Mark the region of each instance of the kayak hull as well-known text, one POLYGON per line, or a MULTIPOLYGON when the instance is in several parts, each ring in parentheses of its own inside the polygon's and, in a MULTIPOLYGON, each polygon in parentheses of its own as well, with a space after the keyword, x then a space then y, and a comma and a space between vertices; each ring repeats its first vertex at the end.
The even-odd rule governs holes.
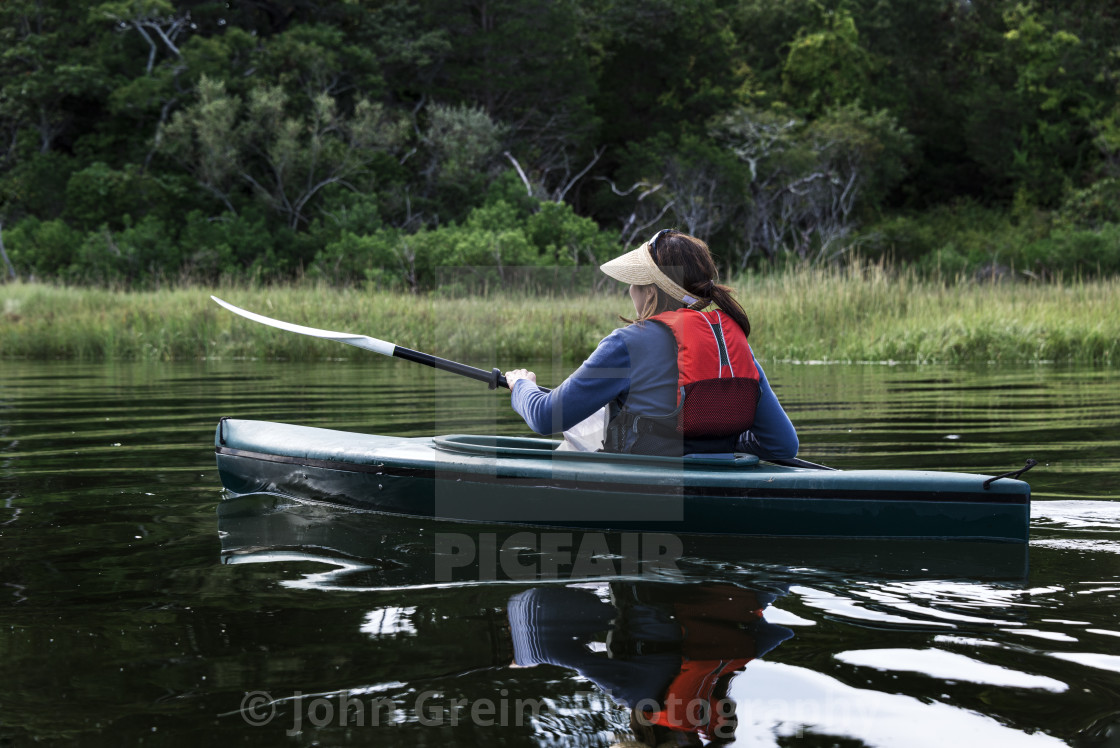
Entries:
POLYGON ((752 456, 670 458, 555 451, 556 441, 507 437, 454 436, 407 438, 370 435, 259 421, 223 419, 216 430, 215 447, 221 483, 233 494, 266 493, 341 504, 393 514, 471 522, 563 528, 710 535, 956 539, 1026 542, 1028 535, 1030 490, 1026 482, 1005 478, 983 487, 989 476, 929 471, 832 471, 770 465, 752 456))

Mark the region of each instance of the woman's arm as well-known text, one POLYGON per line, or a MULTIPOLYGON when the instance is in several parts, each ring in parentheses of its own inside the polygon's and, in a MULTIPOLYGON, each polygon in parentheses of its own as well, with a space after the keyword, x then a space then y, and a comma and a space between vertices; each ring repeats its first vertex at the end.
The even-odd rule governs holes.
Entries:
POLYGON ((515 378, 511 386, 511 405, 534 432, 544 435, 559 433, 570 428, 629 390, 631 365, 627 346, 617 331, 605 338, 587 360, 566 380, 558 387, 550 392, 543 391, 528 376, 515 378))
POLYGON ((737 446, 737 450, 754 454, 762 458, 788 459, 796 456, 799 448, 799 441, 794 427, 770 386, 763 370, 755 360, 759 375, 760 395, 753 424, 751 428, 740 436, 737 446))

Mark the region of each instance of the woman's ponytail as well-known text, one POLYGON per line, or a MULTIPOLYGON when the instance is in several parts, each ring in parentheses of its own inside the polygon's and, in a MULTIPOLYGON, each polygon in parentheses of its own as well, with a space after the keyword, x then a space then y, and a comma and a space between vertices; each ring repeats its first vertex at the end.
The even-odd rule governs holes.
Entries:
POLYGON ((744 335, 748 337, 751 329, 749 319, 745 311, 732 294, 732 288, 712 282, 709 296, 716 305, 736 322, 743 331, 744 335))

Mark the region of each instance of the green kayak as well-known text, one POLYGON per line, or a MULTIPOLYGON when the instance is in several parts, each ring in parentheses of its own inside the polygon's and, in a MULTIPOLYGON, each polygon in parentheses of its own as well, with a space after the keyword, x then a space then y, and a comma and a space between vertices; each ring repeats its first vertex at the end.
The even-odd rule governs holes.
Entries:
POLYGON ((531 438, 459 435, 407 438, 363 434, 271 422, 227 418, 220 420, 215 436, 217 463, 223 486, 234 495, 265 493, 346 505, 392 514, 466 522, 544 527, 703 535, 863 538, 955 539, 1024 542, 1028 539, 1030 487, 1016 478, 932 471, 814 469, 771 464, 747 454, 673 457, 559 451, 557 441, 531 438))

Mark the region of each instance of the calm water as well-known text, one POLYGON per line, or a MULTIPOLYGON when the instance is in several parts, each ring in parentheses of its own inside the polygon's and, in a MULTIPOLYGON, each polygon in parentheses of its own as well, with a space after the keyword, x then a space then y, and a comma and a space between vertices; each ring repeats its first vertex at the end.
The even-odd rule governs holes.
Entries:
POLYGON ((560 579, 543 557, 521 556, 534 578, 482 573, 453 585, 435 583, 431 569, 440 537, 484 542, 476 530, 256 497, 223 500, 212 455, 213 428, 224 415, 405 435, 458 432, 524 434, 505 397, 473 383, 411 365, 372 359, 365 363, 232 362, 185 365, 0 362, 0 745, 439 745, 635 745, 627 705, 673 693, 702 694, 714 718, 707 729, 747 746, 1120 745, 1120 371, 1087 369, 767 365, 766 369, 800 430, 804 457, 838 467, 921 468, 999 473, 1036 459, 1030 548, 997 545, 758 542, 692 545, 672 574, 626 568, 627 549, 596 557, 604 574, 560 579))

